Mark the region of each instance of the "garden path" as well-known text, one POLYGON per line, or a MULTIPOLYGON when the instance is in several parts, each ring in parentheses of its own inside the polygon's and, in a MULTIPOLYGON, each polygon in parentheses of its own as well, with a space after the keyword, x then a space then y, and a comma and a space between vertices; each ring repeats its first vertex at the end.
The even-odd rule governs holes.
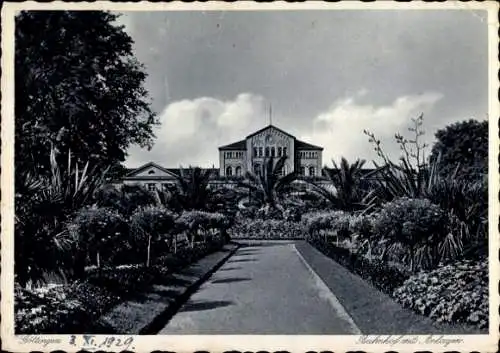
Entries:
POLYGON ((158 334, 359 334, 359 330, 332 293, 308 265, 296 249, 293 242, 249 242, 242 247, 193 295, 158 334))

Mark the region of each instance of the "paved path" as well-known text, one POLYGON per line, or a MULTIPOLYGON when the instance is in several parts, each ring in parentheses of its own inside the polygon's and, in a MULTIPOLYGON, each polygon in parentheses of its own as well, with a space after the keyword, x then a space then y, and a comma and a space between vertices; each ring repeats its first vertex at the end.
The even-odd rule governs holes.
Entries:
POLYGON ((250 243, 240 249, 205 283, 199 289, 158 334, 359 334, 359 331, 332 293, 304 261, 292 242, 264 242, 260 243, 250 243))

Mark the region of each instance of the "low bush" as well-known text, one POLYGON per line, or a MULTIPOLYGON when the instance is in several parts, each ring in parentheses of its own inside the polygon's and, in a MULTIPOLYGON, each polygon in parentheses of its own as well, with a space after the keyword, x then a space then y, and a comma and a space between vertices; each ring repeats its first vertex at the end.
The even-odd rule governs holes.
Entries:
POLYGON ((15 326, 16 334, 24 334, 79 333, 82 329, 82 324, 93 321, 104 312, 120 301, 120 297, 101 288, 86 282, 76 282, 68 285, 55 285, 29 290, 16 285, 15 292, 15 326))
POLYGON ((169 283, 169 275, 214 251, 218 250, 224 242, 213 242, 211 243, 196 243, 194 248, 181 248, 177 254, 169 254, 162 257, 152 266, 148 267, 142 264, 117 266, 93 267, 86 269, 86 281, 79 281, 65 285, 49 285, 34 289, 28 289, 15 284, 15 329, 17 334, 79 333, 87 329, 92 330, 92 326, 96 319, 121 301, 132 296, 139 291, 154 283, 169 283))
POLYGON ((377 258, 370 259, 361 254, 358 254, 346 248, 337 246, 329 242, 322 241, 321 239, 310 240, 312 244, 327 256, 333 259, 344 267, 368 281, 374 286, 387 294, 391 295, 393 291, 404 283, 407 278, 408 280, 410 273, 396 263, 389 263, 377 258))
POLYGON ((302 219, 304 224, 306 228, 307 234, 312 237, 316 236, 322 231, 329 231, 334 232, 338 235, 343 236, 347 236, 348 230, 349 230, 350 214, 346 212, 342 211, 331 211, 327 212, 314 212, 302 215, 302 219))
POLYGON ((102 260, 109 262, 116 253, 123 249, 128 241, 128 226, 124 218, 116 211, 112 209, 92 206, 79 210, 76 215, 68 225, 68 228, 78 241, 79 248, 84 250, 86 256, 95 257, 97 266, 99 266, 102 260))
POLYGON ((305 230, 302 223, 283 220, 269 219, 265 220, 259 219, 240 219, 229 229, 229 233, 232 238, 265 239, 305 239, 305 230))
POLYGON ((404 306, 410 308, 419 313, 430 317, 438 322, 451 323, 462 323, 482 328, 487 328, 489 315, 488 308, 489 303, 488 294, 488 261, 465 261, 445 265, 429 272, 422 272, 411 277, 392 293, 394 298, 404 306))
POLYGON ((400 198, 385 204, 374 221, 373 226, 374 233, 377 238, 387 240, 387 245, 401 245, 408 251, 403 261, 409 264, 411 268, 416 269, 426 266, 436 266, 440 259, 435 253, 439 246, 445 238, 448 231, 448 220, 447 215, 439 206, 432 204, 428 199, 420 199, 400 198), (423 257, 419 255, 418 249, 423 247, 428 249, 432 256, 423 257))

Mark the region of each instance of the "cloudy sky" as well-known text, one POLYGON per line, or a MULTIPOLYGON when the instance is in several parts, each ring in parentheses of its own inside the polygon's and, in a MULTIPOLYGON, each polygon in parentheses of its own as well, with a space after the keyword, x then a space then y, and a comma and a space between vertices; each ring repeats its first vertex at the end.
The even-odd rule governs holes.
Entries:
POLYGON ((152 160, 168 168, 183 165, 218 166, 218 146, 236 141, 269 123, 269 107, 272 103, 273 124, 308 142, 325 147, 323 161, 328 164, 344 155, 349 161, 360 157, 370 161, 377 158, 362 129, 373 131, 392 155, 398 156, 399 152, 393 141, 394 134, 399 131, 405 133, 411 118, 424 113, 426 137, 431 142, 436 130, 456 121, 472 118, 483 120, 487 115, 487 31, 486 14, 479 11, 440 10, 424 11, 332 11, 306 10, 302 11, 158 12, 127 12, 119 19, 135 42, 135 52, 149 75, 146 84, 151 96, 153 109, 158 113, 161 125, 156 131, 156 143, 151 151, 131 147, 126 165, 133 168, 152 160))

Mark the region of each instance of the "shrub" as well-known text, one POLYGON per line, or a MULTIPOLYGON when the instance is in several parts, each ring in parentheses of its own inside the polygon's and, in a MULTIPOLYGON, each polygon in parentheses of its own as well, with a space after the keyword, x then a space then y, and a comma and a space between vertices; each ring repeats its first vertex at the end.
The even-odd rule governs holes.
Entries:
POLYGON ((84 249, 85 256, 90 256, 92 251, 96 251, 92 255, 96 256, 96 260, 97 266, 100 266, 101 258, 103 254, 108 256, 108 263, 111 256, 126 247, 128 232, 128 227, 124 219, 117 211, 107 208, 101 208, 93 206, 79 210, 73 220, 68 224, 68 228, 78 241, 81 249, 84 249))
POLYGON ((411 267, 422 265, 414 263, 417 247, 430 245, 433 248, 443 240, 447 230, 447 218, 445 213, 439 206, 432 204, 428 199, 418 199, 400 198, 385 204, 374 222, 374 232, 376 236, 388 240, 387 245, 401 244, 409 251, 408 257, 411 267))
POLYGON ((355 234, 360 236, 363 238, 371 238, 373 235, 373 224, 375 217, 371 215, 364 215, 352 215, 349 220, 349 230, 351 234, 355 234))
POLYGON ((264 220, 260 219, 240 219, 230 228, 230 234, 232 238, 270 239, 305 239, 305 234, 303 225, 300 223, 283 220, 271 219, 264 220))
POLYGON ((489 319, 488 308, 489 303, 488 294, 488 260, 476 262, 467 260, 440 267, 430 272, 422 272, 411 277, 400 287, 395 290, 393 294, 396 300, 404 306, 412 309, 419 313, 430 317, 438 322, 453 323, 463 323, 482 328, 487 328, 489 319))
POLYGON ((302 219, 308 235, 312 237, 318 236, 322 231, 327 231, 332 232, 341 237, 347 237, 349 234, 349 230, 350 214, 343 211, 332 211, 328 212, 314 212, 303 215, 302 219))
POLYGON ((76 333, 81 332, 81 323, 92 322, 108 309, 117 303, 121 298, 87 282, 77 282, 67 285, 48 285, 44 287, 30 290, 15 285, 15 328, 16 334, 70 333, 76 333))
POLYGON ((202 211, 184 211, 175 221, 177 231, 197 232, 198 230, 205 231, 212 230, 216 230, 221 231, 226 230, 230 227, 231 223, 231 219, 227 217, 221 213, 214 212, 214 213, 202 211))
POLYGON ((15 268, 16 280, 24 284, 43 281, 46 273, 61 273, 70 274, 73 266, 73 254, 76 248, 75 239, 68 233, 66 225, 76 211, 85 206, 91 204, 91 196, 104 182, 106 170, 101 170, 97 168, 90 168, 88 163, 83 167, 75 163, 74 159, 70 153, 67 158, 67 163, 58 162, 57 151, 52 148, 50 156, 50 170, 48 175, 41 174, 21 169, 16 169, 15 222, 15 268))
POLYGON ((319 239, 315 239, 310 242, 323 253, 354 273, 365 279, 384 292, 390 295, 398 287, 403 284, 405 280, 409 277, 409 273, 395 263, 389 263, 380 259, 370 259, 361 254, 357 254, 346 248, 337 246, 331 243, 326 242, 319 239))
POLYGON ((130 221, 131 225, 131 230, 135 238, 139 243, 140 248, 146 247, 146 266, 149 266, 151 258, 151 248, 153 242, 157 242, 168 235, 172 235, 174 223, 174 215, 164 207, 154 206, 148 206, 146 207, 142 207, 136 210, 131 217, 130 221))

